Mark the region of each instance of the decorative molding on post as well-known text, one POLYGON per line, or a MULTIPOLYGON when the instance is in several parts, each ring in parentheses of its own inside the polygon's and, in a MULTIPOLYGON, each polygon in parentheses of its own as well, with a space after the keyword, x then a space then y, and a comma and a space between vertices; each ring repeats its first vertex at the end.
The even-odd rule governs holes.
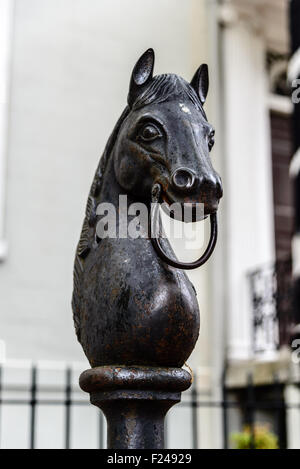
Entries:
POLYGON ((139 449, 164 448, 164 418, 168 410, 181 399, 181 393, 191 385, 191 374, 181 368, 189 357, 197 341, 200 326, 199 309, 195 291, 184 270, 198 267, 206 262, 212 253, 217 239, 217 211, 222 192, 221 180, 211 165, 209 153, 214 143, 214 130, 208 121, 203 107, 208 93, 209 82, 207 65, 201 65, 190 83, 173 74, 153 76, 154 51, 150 48, 140 58, 133 69, 128 96, 128 104, 115 127, 98 166, 89 196, 82 232, 76 253, 74 272, 73 311, 77 336, 92 367, 81 375, 80 384, 83 390, 90 393, 92 403, 102 409, 108 422, 108 448, 139 449), (184 263, 177 260, 167 239, 161 235, 161 222, 158 207, 164 200, 168 202, 164 207, 167 212, 170 204, 176 202, 181 209, 172 213, 173 217, 181 221, 182 208, 188 203, 190 208, 188 221, 197 222, 210 215, 211 234, 205 254, 194 263, 184 263), (146 224, 140 217, 138 235, 129 233, 130 224, 138 217, 123 213, 122 201, 126 195, 129 207, 135 205, 140 213, 146 210, 146 224), (108 202, 114 209, 116 225, 111 236, 104 228, 108 221, 99 214, 108 209, 108 202), (198 203, 205 210, 198 212, 198 203))
POLYGON ((7 242, 5 238, 5 202, 6 198, 7 148, 8 120, 9 92, 10 73, 11 61, 12 21, 14 2, 13 0, 0 0, 0 84, 0 262, 6 258, 7 254, 7 242))
POLYGON ((80 385, 83 390, 90 393, 91 403, 98 407, 104 412, 108 424, 107 447, 115 449, 156 448, 160 449, 164 447, 164 418, 169 409, 181 400, 181 392, 189 388, 191 384, 191 375, 185 370, 178 368, 132 367, 108 367, 98 367, 85 371, 80 378, 80 385))

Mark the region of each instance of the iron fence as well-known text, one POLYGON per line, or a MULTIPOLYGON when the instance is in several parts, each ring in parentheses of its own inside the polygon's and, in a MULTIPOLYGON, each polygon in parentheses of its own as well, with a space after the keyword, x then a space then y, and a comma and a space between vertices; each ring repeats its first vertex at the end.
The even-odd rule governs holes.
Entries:
MULTIPOLYGON (((192 436, 191 449, 201 448, 199 430, 199 409, 214 409, 218 411, 220 416, 219 422, 222 427, 223 441, 223 449, 231 448, 231 433, 235 431, 241 431, 244 425, 248 425, 254 442, 255 426, 259 420, 258 414, 265 411, 271 419, 273 431, 277 434, 279 447, 287 448, 286 425, 286 411, 293 409, 299 412, 299 423, 300 421, 300 404, 290 404, 285 401, 284 392, 284 386, 275 378, 271 386, 257 387, 253 386, 253 378, 249 374, 247 385, 239 389, 228 388, 225 383, 226 381, 224 373, 222 388, 222 398, 218 400, 204 399, 194 385, 186 400, 186 398, 176 407, 185 408, 190 412, 190 432, 192 436), (240 424, 232 424, 232 413, 240 416, 240 424)), ((63 432, 64 436, 64 449, 72 449, 72 421, 73 409, 79 406, 90 406, 88 399, 80 399, 76 398, 72 384, 72 368, 65 369, 65 385, 62 398, 39 398, 40 391, 37 379, 38 369, 34 366, 31 371, 31 384, 28 390, 28 398, 2 396, 3 387, 2 372, 0 367, 0 433, 4 434, 7 430, 2 421, 2 412, 3 406, 26 406, 28 410, 28 424, 29 428, 28 449, 35 449, 37 445, 37 415, 41 407, 62 406, 64 410, 63 432)), ((105 421, 102 412, 97 410, 98 414, 98 446, 101 450, 104 446, 104 433, 105 421)), ((167 448, 169 443, 169 427, 167 423, 166 429, 167 448)))
POLYGON ((284 345, 290 345, 292 332, 295 322, 292 300, 292 272, 291 259, 278 261, 273 264, 259 268, 249 274, 251 300, 252 302, 253 326, 253 352, 258 354, 272 352, 277 350, 284 345))

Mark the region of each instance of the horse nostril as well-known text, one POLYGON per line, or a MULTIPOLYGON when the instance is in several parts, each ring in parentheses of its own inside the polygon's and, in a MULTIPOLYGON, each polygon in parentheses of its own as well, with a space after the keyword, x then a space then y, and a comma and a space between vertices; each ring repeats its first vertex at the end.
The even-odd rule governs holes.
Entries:
POLYGON ((196 177, 194 173, 190 170, 186 168, 177 168, 179 169, 175 170, 171 178, 172 183, 175 189, 182 191, 186 191, 191 190, 194 186, 196 181, 196 177))

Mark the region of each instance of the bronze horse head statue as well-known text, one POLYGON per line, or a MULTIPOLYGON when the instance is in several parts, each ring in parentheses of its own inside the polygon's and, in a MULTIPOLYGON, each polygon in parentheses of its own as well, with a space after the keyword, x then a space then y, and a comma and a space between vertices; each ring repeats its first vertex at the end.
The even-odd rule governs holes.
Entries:
MULTIPOLYGON (((206 65, 200 66, 190 84, 173 73, 153 77, 154 53, 150 48, 141 57, 133 69, 128 97, 128 102, 109 139, 95 175, 87 203, 86 214, 76 254, 74 272, 73 312, 77 336, 92 366, 113 365, 169 366, 181 367, 194 348, 199 332, 199 311, 195 291, 183 269, 194 268, 205 262, 214 248, 217 233, 216 216, 219 200, 222 196, 221 180, 213 168, 209 153, 214 143, 214 129, 208 122, 203 108, 208 92, 208 69, 206 65), (204 255, 195 263, 183 264, 176 260, 168 240, 159 240, 156 231, 157 209, 151 211, 153 220, 151 234, 134 239, 121 237, 99 239, 96 228, 99 217, 96 209, 103 201, 118 207, 120 195, 127 195, 129 203, 142 202, 150 208, 153 202, 191 204, 192 208, 201 202, 204 207, 204 217, 210 216, 212 225, 210 243, 204 255)), ((193 211, 193 221, 198 221, 197 212, 193 211)))

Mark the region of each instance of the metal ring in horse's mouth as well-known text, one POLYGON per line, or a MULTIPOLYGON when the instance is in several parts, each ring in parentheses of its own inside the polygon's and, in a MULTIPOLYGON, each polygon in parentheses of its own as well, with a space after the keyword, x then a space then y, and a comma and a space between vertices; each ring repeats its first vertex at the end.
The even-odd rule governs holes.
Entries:
POLYGON ((159 217, 158 218, 159 205, 161 193, 161 188, 160 184, 155 184, 152 189, 152 199, 151 210, 149 220, 149 228, 150 238, 153 246, 156 252, 161 259, 169 265, 179 269, 190 270, 197 268, 203 265, 210 257, 214 250, 217 240, 217 236, 218 232, 217 227, 217 217, 216 212, 210 215, 211 230, 210 239, 207 247, 203 255, 197 260, 193 262, 188 263, 184 263, 174 259, 169 258, 162 249, 159 238, 159 232, 156 231, 157 226, 159 217))

